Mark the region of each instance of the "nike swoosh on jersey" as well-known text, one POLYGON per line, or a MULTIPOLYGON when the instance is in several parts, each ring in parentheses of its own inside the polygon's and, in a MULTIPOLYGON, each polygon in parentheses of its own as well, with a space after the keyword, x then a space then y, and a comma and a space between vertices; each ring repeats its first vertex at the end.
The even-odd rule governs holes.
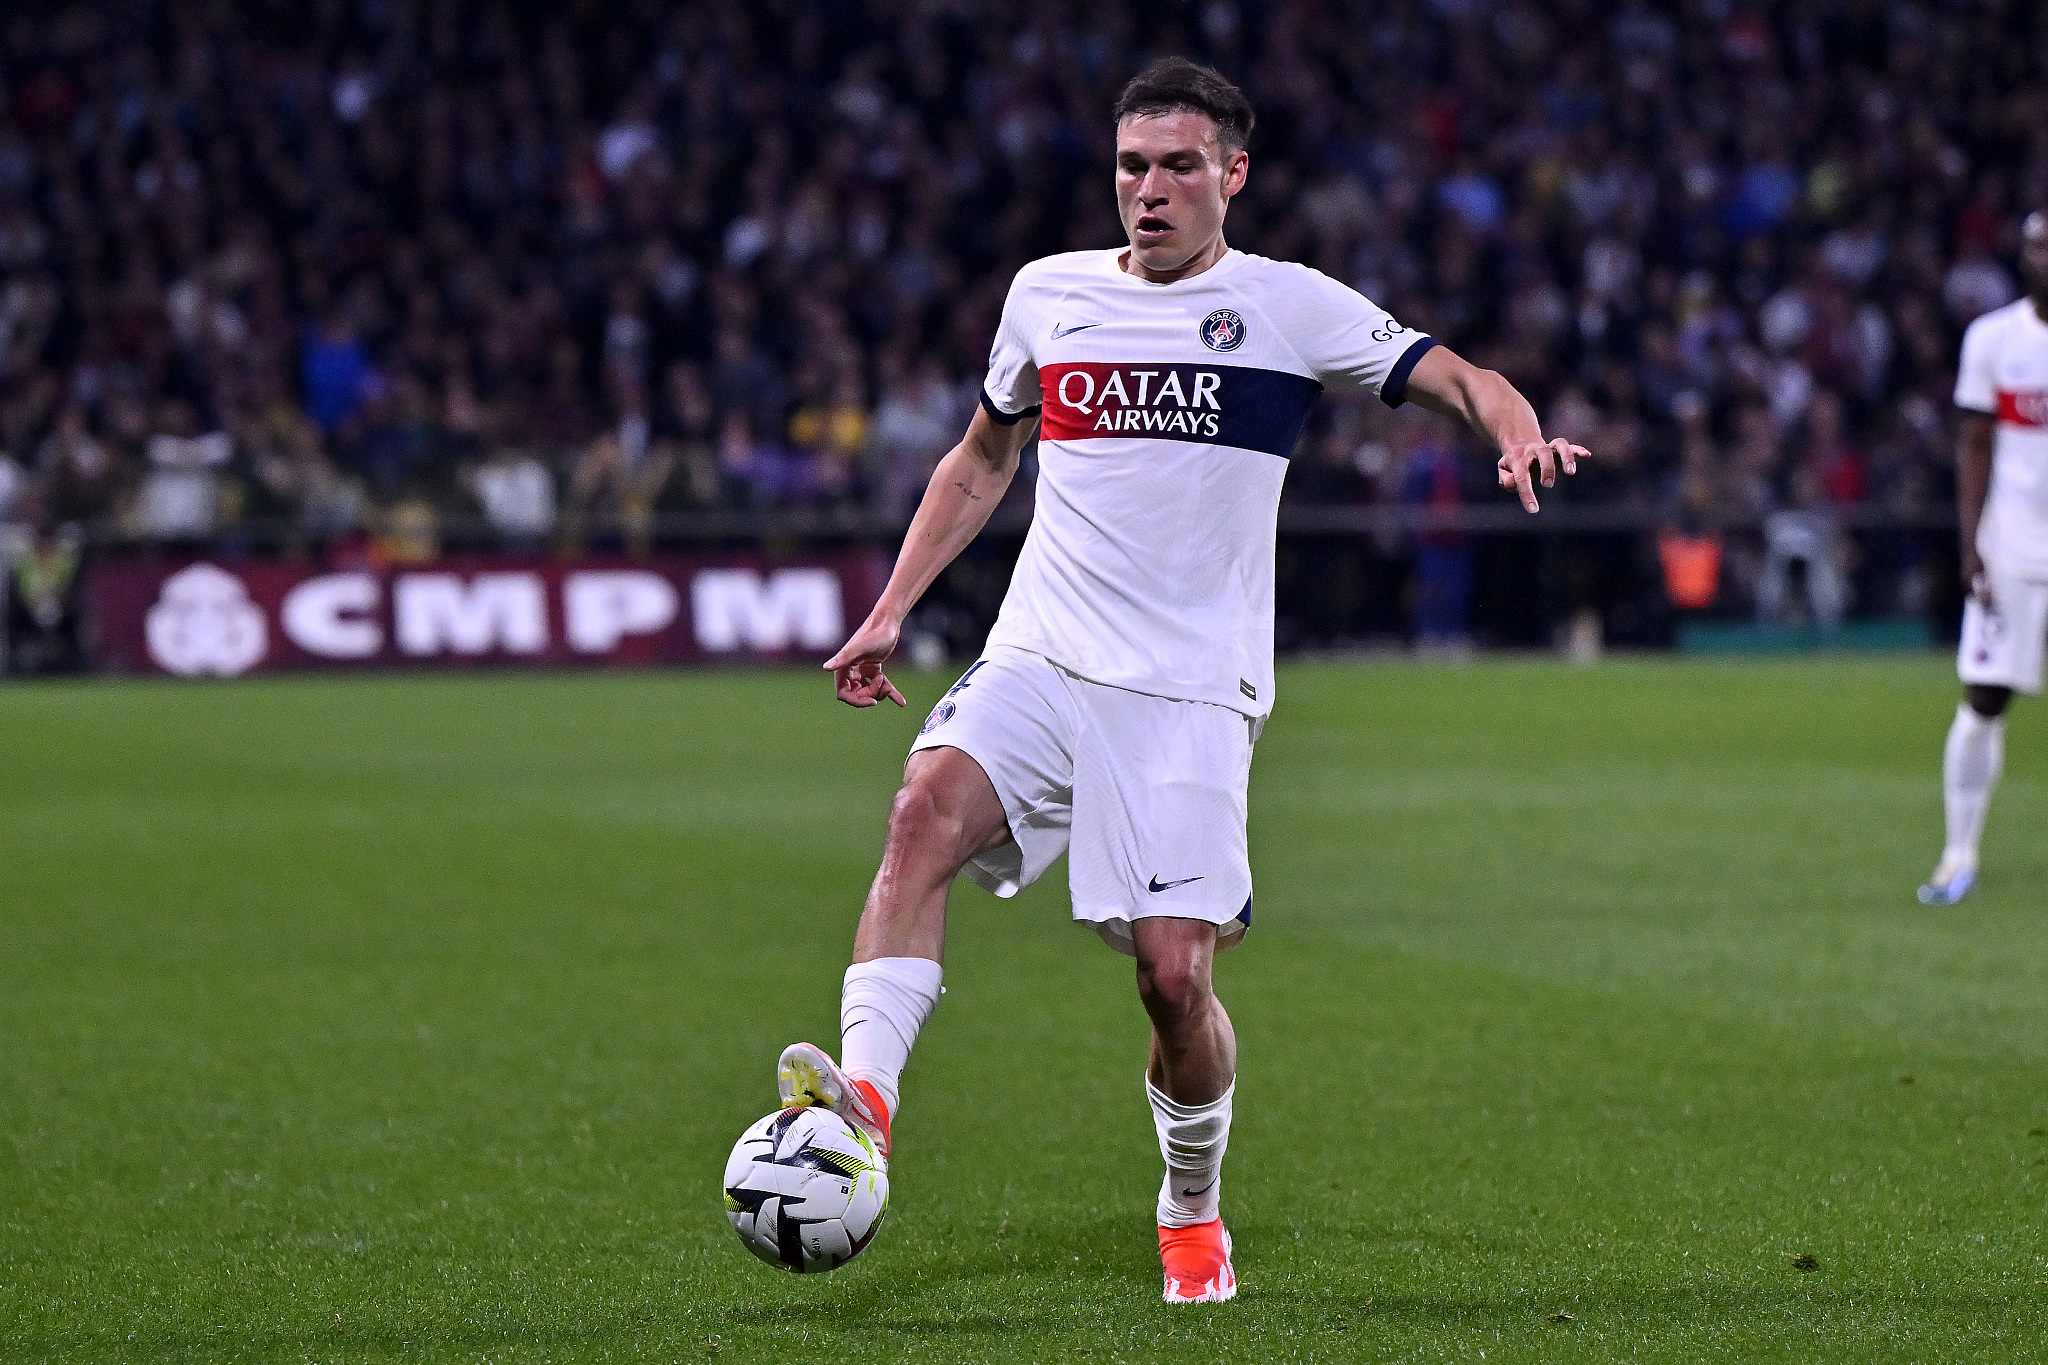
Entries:
POLYGON ((1098 323, 1094 324, 1084 324, 1063 328, 1057 323, 1051 334, 1051 339, 1058 340, 1081 330, 1086 330, 1104 324, 1098 323))
POLYGON ((1197 876, 1161 883, 1155 873, 1148 884, 1148 890, 1153 893, 1161 892, 1196 881, 1203 880, 1204 876, 1197 876))

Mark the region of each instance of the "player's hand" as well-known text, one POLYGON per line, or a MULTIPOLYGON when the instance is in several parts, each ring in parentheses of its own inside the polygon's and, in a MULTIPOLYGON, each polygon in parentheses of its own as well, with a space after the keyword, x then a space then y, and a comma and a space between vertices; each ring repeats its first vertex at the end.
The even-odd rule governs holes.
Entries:
POLYGON ((823 667, 834 674, 836 696, 843 702, 857 708, 873 707, 885 696, 901 707, 906 705, 905 699, 883 671, 883 663, 893 652, 899 640, 899 626, 887 621, 878 621, 871 617, 823 667))
POLYGON ((1987 609, 1994 608, 1995 602, 1989 579, 1980 554, 1973 545, 1965 548, 1963 555, 1963 579, 1968 593, 1987 609))
POLYGON ((1526 512, 1534 513, 1540 510, 1531 475, 1532 467, 1540 472, 1540 482, 1545 489, 1555 484, 1560 466, 1566 475, 1575 473, 1578 460, 1590 456, 1588 450, 1559 437, 1548 441, 1517 443, 1504 448, 1497 465, 1500 487, 1517 491, 1526 512))

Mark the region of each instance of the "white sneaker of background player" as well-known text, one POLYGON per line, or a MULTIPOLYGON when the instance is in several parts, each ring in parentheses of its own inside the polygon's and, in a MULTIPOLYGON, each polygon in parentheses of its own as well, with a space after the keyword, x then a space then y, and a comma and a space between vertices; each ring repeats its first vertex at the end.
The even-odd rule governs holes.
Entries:
POLYGON ((1969 853, 1951 850, 1945 853, 1928 882, 1919 889, 1918 898, 1923 905, 1955 905, 1967 896, 1974 884, 1976 861, 1969 853))

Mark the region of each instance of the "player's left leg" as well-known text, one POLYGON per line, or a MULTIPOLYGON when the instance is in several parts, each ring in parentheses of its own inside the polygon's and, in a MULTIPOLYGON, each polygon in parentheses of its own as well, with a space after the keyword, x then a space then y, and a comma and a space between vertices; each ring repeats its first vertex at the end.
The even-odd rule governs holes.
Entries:
POLYGON ((1211 976, 1219 926, 1200 920, 1149 916, 1131 923, 1139 993, 1154 1030, 1145 1084, 1166 1169, 1156 1207, 1167 1300, 1171 1302, 1222 1302, 1236 1293, 1228 1235, 1219 1215, 1221 1167, 1228 1142, 1236 1065, 1236 1041, 1229 1016, 1214 992, 1211 976))
POLYGON ((1156 1208, 1166 1298, 1170 1302, 1219 1302, 1234 1297, 1237 1287, 1227 1232, 1218 1211, 1221 1165, 1229 1134, 1236 1063, 1235 1032, 1212 987, 1213 958, 1250 928, 1252 884, 1247 828, 1249 768, 1260 720, 1218 705, 1155 697, 1076 680, 1077 716, 1069 873, 1075 919, 1090 923, 1109 944, 1135 956, 1139 992, 1153 1028, 1145 1085, 1167 1170, 1156 1208))

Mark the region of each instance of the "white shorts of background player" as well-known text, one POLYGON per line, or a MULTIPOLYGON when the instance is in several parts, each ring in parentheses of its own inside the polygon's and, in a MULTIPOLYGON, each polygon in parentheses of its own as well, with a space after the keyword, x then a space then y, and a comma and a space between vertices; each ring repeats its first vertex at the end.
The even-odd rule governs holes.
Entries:
POLYGON ((2048 583, 2010 577, 1988 571, 1994 606, 1988 610, 1973 596, 1966 600, 1958 656, 1958 676, 1964 684, 2004 687, 2030 696, 2042 692, 2044 649, 2048 649, 2048 583))
POLYGON ((997 645, 967 671, 932 712, 911 752, 953 746, 978 761, 1004 806, 1013 841, 977 857, 963 870, 997 896, 1010 897, 1036 880, 1063 852, 1068 853, 1072 913, 1122 952, 1132 952, 1131 920, 1155 916, 1202 919, 1219 925, 1219 948, 1234 945, 1250 923, 1252 891, 1247 838, 1247 785, 1258 720, 1212 703, 1168 699, 1090 682, 1036 654, 997 645))
POLYGON ((1766 560, 1757 592, 1758 617, 1768 621, 1784 619, 1789 604, 1792 563, 1803 564, 1807 604, 1817 625, 1827 629, 1838 628, 1849 606, 1850 584, 1844 571, 1841 541, 1832 518, 1808 510, 1784 510, 1771 513, 1765 522, 1766 560))

